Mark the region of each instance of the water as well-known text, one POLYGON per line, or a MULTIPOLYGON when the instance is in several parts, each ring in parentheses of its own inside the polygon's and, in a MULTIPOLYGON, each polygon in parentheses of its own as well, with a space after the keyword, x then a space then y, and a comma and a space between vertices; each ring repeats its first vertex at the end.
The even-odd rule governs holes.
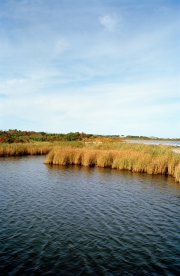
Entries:
POLYGON ((0 275, 179 275, 180 271, 180 186, 171 177, 161 176, 151 176, 147 175, 100 168, 88 168, 76 166, 66 167, 43 165, 44 157, 26 157, 0 158, 0 275))
POLYGON ((138 143, 151 144, 155 144, 157 145, 162 144, 167 145, 176 146, 180 147, 180 141, 163 140, 145 140, 139 139, 141 140, 136 139, 138 140, 126 139, 128 140, 124 140, 125 142, 134 143, 138 143))

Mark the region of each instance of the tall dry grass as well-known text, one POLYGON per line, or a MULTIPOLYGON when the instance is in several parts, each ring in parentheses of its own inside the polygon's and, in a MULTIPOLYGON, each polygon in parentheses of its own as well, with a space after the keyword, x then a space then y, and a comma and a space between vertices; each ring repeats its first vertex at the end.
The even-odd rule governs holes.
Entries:
POLYGON ((61 148, 69 147, 76 148, 83 147, 84 145, 84 143, 78 141, 68 142, 65 141, 61 142, 42 142, 22 143, 10 143, 12 144, 6 143, 0 143, 0 157, 9 156, 14 156, 33 155, 45 155, 49 153, 52 148, 58 145, 60 149, 61 148))
POLYGON ((46 158, 45 163, 48 164, 71 165, 75 164, 78 165, 88 166, 109 167, 113 169, 123 170, 127 170, 135 172, 142 172, 150 174, 164 174, 174 176, 176 181, 180 182, 180 155, 179 155, 171 150, 173 149, 169 146, 151 145, 138 144, 118 143, 113 144, 94 145, 86 146, 80 148, 73 148, 68 146, 64 147, 55 146, 49 153, 46 158))
POLYGON ((44 142, 38 142, 34 143, 18 143, 6 144, 4 143, 0 144, 0 156, 15 156, 32 155, 45 155, 50 152, 50 151, 52 148, 52 143, 44 142))
POLYGON ((135 172, 144 172, 150 174, 165 174, 173 176, 176 181, 180 182, 180 154, 173 152, 171 146, 151 145, 127 143, 117 143, 89 144, 87 145, 81 142, 62 142, 58 143, 40 142, 34 143, 26 143, 0 144, 0 156, 9 156, 32 155, 47 155, 45 163, 49 164, 72 165, 74 164, 86 166, 108 167, 113 169, 124 170, 129 170, 135 172))

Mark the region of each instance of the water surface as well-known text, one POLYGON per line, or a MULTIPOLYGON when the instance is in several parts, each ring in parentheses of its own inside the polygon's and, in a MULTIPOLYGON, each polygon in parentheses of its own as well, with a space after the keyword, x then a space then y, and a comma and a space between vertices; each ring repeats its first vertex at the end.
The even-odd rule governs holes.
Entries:
POLYGON ((136 139, 137 140, 130 139, 126 139, 128 140, 124 140, 124 142, 135 143, 151 144, 153 144, 160 145, 158 144, 167 145, 178 146, 179 148, 180 144, 180 141, 162 140, 156 140, 150 139, 152 140, 138 139, 140 140, 136 139))
POLYGON ((0 275, 178 275, 180 271, 180 186, 171 177, 132 173, 100 168, 88 168, 76 166, 67 167, 43 165, 44 157, 27 157, 0 158, 0 275))

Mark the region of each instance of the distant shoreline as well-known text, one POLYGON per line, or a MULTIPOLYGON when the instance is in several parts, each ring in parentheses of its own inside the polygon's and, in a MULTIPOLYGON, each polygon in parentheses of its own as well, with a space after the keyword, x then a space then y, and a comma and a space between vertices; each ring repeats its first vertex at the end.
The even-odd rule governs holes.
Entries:
POLYGON ((128 143, 136 143, 149 144, 153 145, 151 144, 158 145, 167 145, 167 146, 169 145, 177 147, 180 147, 180 141, 176 140, 164 140, 156 139, 158 140, 153 139, 149 140, 148 138, 148 140, 144 139, 127 139, 122 141, 128 143))

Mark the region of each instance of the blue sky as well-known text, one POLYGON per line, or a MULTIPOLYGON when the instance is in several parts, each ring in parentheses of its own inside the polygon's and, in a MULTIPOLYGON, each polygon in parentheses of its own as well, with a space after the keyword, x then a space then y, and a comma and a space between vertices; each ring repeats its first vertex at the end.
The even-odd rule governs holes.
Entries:
POLYGON ((170 0, 81 0, 0 0, 0 130, 15 129, 64 133, 77 131, 97 134, 142 135, 164 137, 180 137, 180 1, 170 0))

